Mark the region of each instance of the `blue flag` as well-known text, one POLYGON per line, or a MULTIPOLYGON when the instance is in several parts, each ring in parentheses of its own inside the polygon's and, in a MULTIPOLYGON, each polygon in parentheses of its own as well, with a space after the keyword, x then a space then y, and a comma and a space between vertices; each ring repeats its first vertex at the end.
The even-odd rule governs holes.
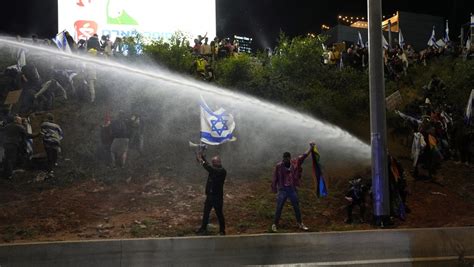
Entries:
POLYGON ((446 20, 446 27, 445 32, 444 41, 447 45, 450 41, 449 34, 449 29, 448 20, 446 20))
POLYGON ((468 104, 467 104, 465 117, 467 124, 471 124, 472 123, 472 119, 473 115, 472 113, 474 101, 474 89, 473 89, 470 94, 468 101, 468 104))
POLYGON ((213 112, 201 96, 201 101, 200 105, 201 111, 201 130, 200 134, 201 138, 201 142, 210 145, 219 145, 230 141, 234 141, 237 139, 233 136, 233 132, 235 128, 235 124, 233 116, 231 114, 227 113, 225 109, 221 108, 213 112))
POLYGON ((405 44, 404 36, 403 36, 401 28, 400 27, 399 34, 399 44, 402 50, 404 48, 405 44))
POLYGON ((382 33, 382 45, 384 49, 389 49, 390 47, 384 35, 382 33))
POLYGON ((59 49, 68 53, 71 53, 71 50, 67 41, 66 34, 66 33, 67 32, 63 31, 59 33, 58 33, 54 39, 53 40, 56 45, 59 49))
POLYGON ((361 33, 362 32, 358 32, 358 38, 357 45, 358 45, 362 48, 366 47, 365 46, 365 45, 362 38, 361 33))
POLYGON ((428 44, 428 46, 436 48, 440 48, 439 47, 436 40, 435 33, 435 28, 433 25, 432 33, 429 40, 427 44, 428 44))
POLYGON ((313 179, 314 181, 316 194, 318 198, 321 197, 326 197, 328 194, 327 186, 323 175, 321 166, 320 161, 320 155, 318 150, 316 146, 315 145, 311 152, 312 161, 313 173, 313 179))

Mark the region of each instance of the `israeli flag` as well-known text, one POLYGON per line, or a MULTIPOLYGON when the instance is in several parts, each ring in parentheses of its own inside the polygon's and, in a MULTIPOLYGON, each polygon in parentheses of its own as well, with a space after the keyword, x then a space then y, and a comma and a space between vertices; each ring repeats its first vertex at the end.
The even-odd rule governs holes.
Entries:
POLYGON ((53 40, 54 42, 60 50, 64 51, 67 53, 71 53, 71 50, 67 41, 66 35, 65 31, 59 32, 53 40))
POLYGON ((448 44, 450 42, 449 33, 449 27, 448 20, 446 20, 446 24, 445 35, 443 40, 445 44, 448 44))
MULTIPOLYGON (((33 139, 27 139, 25 140, 26 144, 26 150, 28 158, 31 160, 31 159, 33 155, 34 150, 33 149, 33 139)), ((28 134, 33 134, 31 123, 29 117, 26 121, 26 129, 28 134)))
POLYGON ((436 48, 440 48, 439 47, 436 42, 438 41, 436 41, 435 32, 435 27, 433 26, 432 34, 431 35, 429 40, 427 44, 428 44, 428 46, 436 48))
POLYGON ((390 48, 388 43, 384 35, 382 33, 382 42, 383 48, 388 49, 390 48))
POLYGON ((404 36, 403 36, 401 28, 399 30, 399 44, 402 49, 404 48, 405 44, 404 36))
POLYGON ((365 48, 365 47, 361 34, 360 30, 358 33, 358 38, 357 45, 361 47, 361 48, 365 48))
POLYGON ((227 113, 225 109, 221 108, 213 112, 201 95, 201 101, 200 105, 201 109, 201 142, 210 145, 218 145, 222 144, 226 142, 234 141, 237 139, 233 136, 233 132, 235 128, 235 122, 233 117, 231 114, 227 113))

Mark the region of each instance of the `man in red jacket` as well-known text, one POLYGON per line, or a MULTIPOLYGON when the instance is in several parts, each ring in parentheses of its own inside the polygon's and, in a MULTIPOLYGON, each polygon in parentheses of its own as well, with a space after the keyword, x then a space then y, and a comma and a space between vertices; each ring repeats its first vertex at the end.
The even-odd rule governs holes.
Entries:
POLYGON ((295 214, 299 229, 306 231, 310 230, 302 223, 301 214, 296 187, 300 185, 300 182, 302 171, 301 165, 311 152, 315 144, 310 142, 310 147, 307 152, 294 159, 291 159, 291 155, 288 151, 283 154, 283 160, 276 165, 271 186, 274 193, 278 193, 276 210, 274 219, 274 223, 272 226, 272 232, 277 232, 277 228, 281 213, 287 198, 290 198, 295 214))

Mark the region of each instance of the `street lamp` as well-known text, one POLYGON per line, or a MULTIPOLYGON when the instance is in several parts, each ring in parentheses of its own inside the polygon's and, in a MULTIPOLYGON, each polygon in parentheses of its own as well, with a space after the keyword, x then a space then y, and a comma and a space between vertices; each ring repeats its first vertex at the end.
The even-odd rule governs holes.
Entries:
POLYGON ((368 22, 369 44, 369 76, 370 98, 371 147, 371 152, 373 205, 375 221, 376 225, 385 226, 390 223, 389 185, 388 175, 387 156, 386 120, 385 99, 384 70, 383 60, 382 39, 382 11, 381 13, 382 0, 367 0, 368 6, 368 22))

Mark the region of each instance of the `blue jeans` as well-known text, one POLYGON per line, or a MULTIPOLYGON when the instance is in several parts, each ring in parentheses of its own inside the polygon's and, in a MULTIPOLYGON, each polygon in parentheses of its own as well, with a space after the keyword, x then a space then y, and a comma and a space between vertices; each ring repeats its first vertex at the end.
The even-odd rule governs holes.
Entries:
POLYGON ((299 206, 299 202, 297 193, 295 188, 293 187, 282 187, 284 188, 280 188, 278 193, 277 200, 277 204, 274 221, 274 224, 277 226, 281 216, 282 210, 286 202, 287 198, 289 198, 291 202, 294 209, 296 219, 298 223, 302 222, 301 216, 301 212, 299 206))

